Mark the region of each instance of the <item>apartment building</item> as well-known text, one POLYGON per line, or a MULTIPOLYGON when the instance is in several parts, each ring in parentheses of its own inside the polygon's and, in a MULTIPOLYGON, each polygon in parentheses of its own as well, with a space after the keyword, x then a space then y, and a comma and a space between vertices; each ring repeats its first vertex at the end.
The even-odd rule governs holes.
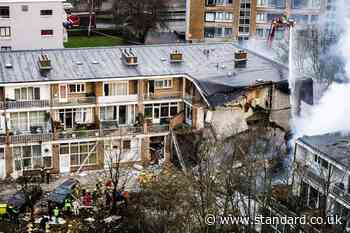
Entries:
MULTIPOLYGON (((245 40, 251 38, 266 39, 273 19, 286 13, 297 21, 297 27, 301 28, 308 25, 318 22, 320 16, 325 10, 325 0, 187 0, 187 22, 186 39, 192 41, 215 40, 245 40)), ((283 38, 283 31, 277 33, 276 39, 283 38)))
POLYGON ((350 232, 350 175, 349 170, 350 166, 350 162, 349 158, 350 152, 349 142, 350 138, 349 134, 339 132, 313 136, 303 136, 296 141, 295 156, 296 169, 303 172, 296 172, 294 192, 298 195, 305 198, 303 204, 305 209, 318 210, 325 210, 328 215, 337 215, 343 218, 343 226, 332 226, 337 228, 338 232, 350 232))
POLYGON ((3 50, 47 49, 56 48, 63 48, 64 39, 67 37, 67 33, 63 26, 63 23, 66 19, 66 14, 63 8, 62 0, 0 0, 0 49, 3 50))
MULTIPOLYGON (((170 132, 169 125, 186 124, 196 130, 202 128, 211 123, 211 114, 227 103, 232 103, 237 110, 231 112, 232 116, 244 112, 242 119, 253 115, 251 105, 258 109, 258 105, 279 109, 285 109, 285 102, 289 103, 287 79, 288 71, 286 67, 251 52, 244 52, 230 43, 161 45, 148 46, 68 49, 17 51, 0 51, 0 135, 0 173, 2 177, 10 175, 20 175, 28 171, 35 171, 43 166, 51 169, 52 173, 64 173, 78 171, 85 169, 102 169, 114 162, 151 164, 160 160, 171 161, 170 132), (277 93, 285 93, 286 98, 277 98, 277 93), (274 104, 266 102, 273 99, 274 104), (114 161, 117 156, 120 160, 114 161)), ((275 111, 270 120, 280 125, 287 124, 289 112, 275 111)), ((241 128, 240 124, 232 124, 232 131, 237 131, 241 128)))

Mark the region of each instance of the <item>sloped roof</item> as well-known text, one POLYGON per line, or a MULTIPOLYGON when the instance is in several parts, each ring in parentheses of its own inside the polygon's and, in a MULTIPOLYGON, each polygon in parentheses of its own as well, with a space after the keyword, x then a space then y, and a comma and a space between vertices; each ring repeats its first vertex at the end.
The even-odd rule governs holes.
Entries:
POLYGON ((327 134, 312 136, 304 136, 298 139, 299 140, 330 159, 338 163, 347 168, 350 168, 350 134, 338 133, 331 133, 327 134))
POLYGON ((210 96, 228 89, 240 89, 248 86, 255 85, 256 80, 279 82, 287 79, 288 75, 288 69, 282 65, 250 51, 248 51, 248 63, 246 68, 234 68, 233 59, 234 53, 239 47, 230 43, 200 43, 196 44, 175 44, 109 47, 66 49, 35 50, 23 51, 8 51, 0 52, 0 84, 15 83, 60 81, 119 78, 147 76, 185 75, 192 77, 201 87, 206 96, 210 96), (138 65, 133 67, 125 65, 121 60, 121 50, 125 48, 132 48, 138 59, 138 65), (46 77, 41 76, 37 62, 38 58, 41 54, 47 55, 51 61, 52 69, 46 77), (169 59, 169 55, 173 50, 177 50, 183 53, 185 60, 181 63, 170 63, 169 59), (12 64, 12 68, 5 68, 6 63, 12 64), (210 50, 209 55, 204 54, 203 50, 210 50))

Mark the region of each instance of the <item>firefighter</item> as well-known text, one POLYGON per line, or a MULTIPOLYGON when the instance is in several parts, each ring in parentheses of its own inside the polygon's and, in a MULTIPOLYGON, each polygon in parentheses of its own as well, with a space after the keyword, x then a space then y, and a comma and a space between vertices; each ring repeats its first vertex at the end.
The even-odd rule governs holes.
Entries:
POLYGON ((66 198, 68 199, 65 199, 64 206, 64 210, 68 213, 72 212, 71 211, 72 205, 70 198, 66 198))
POLYGON ((59 224, 59 219, 60 211, 58 207, 59 206, 56 206, 53 211, 53 214, 55 218, 55 223, 58 224, 59 224))

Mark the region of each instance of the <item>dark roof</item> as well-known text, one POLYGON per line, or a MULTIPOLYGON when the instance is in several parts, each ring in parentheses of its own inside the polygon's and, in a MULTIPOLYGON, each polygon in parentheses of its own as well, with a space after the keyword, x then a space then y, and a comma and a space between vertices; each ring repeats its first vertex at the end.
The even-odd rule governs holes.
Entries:
POLYGON ((338 163, 347 168, 350 168, 350 134, 338 133, 331 133, 327 134, 314 136, 304 136, 298 139, 312 148, 322 154, 326 157, 338 163))
POLYGON ((225 93, 225 90, 232 88, 240 89, 248 86, 255 85, 256 80, 279 82, 287 79, 288 75, 288 70, 285 66, 275 62, 255 53, 248 51, 248 62, 246 68, 234 68, 233 59, 234 53, 239 47, 231 43, 200 43, 196 44, 181 44, 147 45, 137 46, 85 48, 18 51, 0 52, 0 84, 32 82, 101 79, 120 78, 144 76, 152 76, 181 75, 186 74, 194 79, 203 89, 204 94, 208 97, 217 93, 225 93), (121 49, 133 47, 132 48, 138 57, 138 65, 133 67, 126 66, 121 60, 121 49), (45 78, 40 73, 38 65, 38 57, 42 54, 48 55, 51 62, 52 68, 45 78), (169 53, 176 49, 184 54, 184 62, 175 64, 169 62, 169 53), (6 63, 11 63, 12 68, 5 68, 6 63), (210 50, 209 55, 204 54, 203 50, 210 50))

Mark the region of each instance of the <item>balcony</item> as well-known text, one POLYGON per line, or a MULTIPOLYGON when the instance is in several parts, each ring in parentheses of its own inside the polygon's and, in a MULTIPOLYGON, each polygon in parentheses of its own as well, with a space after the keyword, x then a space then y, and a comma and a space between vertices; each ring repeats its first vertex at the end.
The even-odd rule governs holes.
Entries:
POLYGON ((97 97, 98 103, 102 104, 113 103, 120 103, 137 102, 138 100, 138 95, 121 95, 117 96, 101 96, 97 97))
MULTIPOLYGON (((331 184, 330 190, 330 194, 334 196, 337 199, 341 200, 346 203, 350 205, 350 193, 347 192, 347 191, 340 187, 332 183, 331 184)), ((325 179, 314 173, 309 169, 305 172, 305 177, 311 182, 316 184, 317 186, 321 187, 321 191, 323 186, 324 187, 327 181, 325 179)))
POLYGON ((92 130, 88 130, 70 131, 59 132, 55 135, 55 139, 58 140, 63 140, 82 139, 90 138, 105 137, 118 137, 131 136, 144 133, 143 132, 143 128, 141 127, 129 127, 125 126, 127 127, 109 128, 92 130))
POLYGON ((148 132, 149 134, 156 133, 165 133, 169 132, 169 125, 167 124, 154 124, 149 126, 148 127, 148 132))
POLYGON ((96 104, 96 97, 92 96, 90 97, 70 97, 66 99, 57 98, 53 98, 52 103, 52 105, 56 107, 65 106, 72 106, 89 105, 96 104))
POLYGON ((6 109, 17 109, 36 108, 42 108, 49 107, 50 105, 50 101, 48 100, 30 100, 26 101, 7 101, 5 104, 3 103, 0 105, 2 109, 5 105, 6 107, 6 109))
POLYGON ((158 93, 155 95, 144 95, 143 99, 145 100, 143 101, 148 101, 165 100, 170 100, 182 98, 182 92, 180 91, 176 91, 178 92, 170 92, 158 93))
POLYGON ((18 144, 33 143, 52 141, 53 137, 52 133, 39 133, 37 134, 27 134, 13 135, 9 136, 9 143, 12 144, 18 144))

